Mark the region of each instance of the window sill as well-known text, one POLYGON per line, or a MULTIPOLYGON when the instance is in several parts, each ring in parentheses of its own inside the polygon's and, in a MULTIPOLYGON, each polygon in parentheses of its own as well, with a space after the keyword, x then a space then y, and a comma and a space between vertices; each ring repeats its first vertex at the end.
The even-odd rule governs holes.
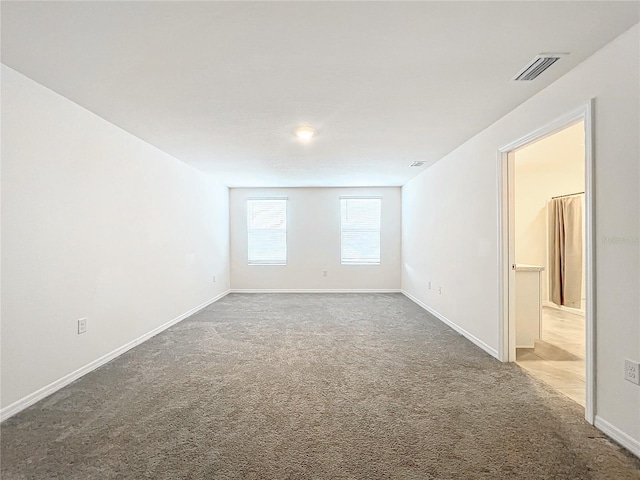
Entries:
POLYGON ((265 264, 253 263, 249 263, 248 266, 287 266, 287 264, 286 263, 282 264, 273 264, 269 263, 265 264))
POLYGON ((341 265, 346 266, 379 266, 382 264, 380 263, 341 263, 341 265))

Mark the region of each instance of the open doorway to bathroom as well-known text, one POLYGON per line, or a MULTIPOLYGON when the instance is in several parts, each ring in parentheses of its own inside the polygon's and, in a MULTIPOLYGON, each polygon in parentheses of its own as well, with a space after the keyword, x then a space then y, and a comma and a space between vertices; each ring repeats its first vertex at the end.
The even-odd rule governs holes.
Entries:
POLYGON ((514 151, 515 238, 516 362, 527 371, 584 407, 585 403, 585 309, 586 302, 584 253, 585 249, 584 214, 585 169, 584 122, 579 121, 557 132, 514 151))
POLYGON ((504 361, 517 362, 522 368, 585 408, 585 420, 593 424, 595 407, 595 311, 594 242, 593 219, 594 209, 593 186, 593 100, 582 107, 515 141, 499 150, 499 183, 502 192, 499 198, 500 262, 502 273, 500 280, 500 309, 502 342, 499 346, 499 356, 504 361))

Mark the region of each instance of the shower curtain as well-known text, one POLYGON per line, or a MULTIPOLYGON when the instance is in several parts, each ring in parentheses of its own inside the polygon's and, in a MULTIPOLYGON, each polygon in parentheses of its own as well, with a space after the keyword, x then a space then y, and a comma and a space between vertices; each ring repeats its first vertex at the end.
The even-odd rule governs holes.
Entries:
POLYGON ((550 300, 558 305, 563 305, 574 308, 581 308, 582 268, 582 201, 578 195, 552 199, 549 205, 549 268, 550 300))

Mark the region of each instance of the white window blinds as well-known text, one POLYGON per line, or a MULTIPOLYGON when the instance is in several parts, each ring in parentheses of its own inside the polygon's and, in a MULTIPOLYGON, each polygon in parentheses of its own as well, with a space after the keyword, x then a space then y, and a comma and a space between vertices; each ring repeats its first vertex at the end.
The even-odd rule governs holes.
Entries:
POLYGON ((287 199, 248 199, 247 204, 248 248, 248 264, 253 265, 285 265, 287 261, 287 250, 286 237, 287 221, 286 216, 287 199))
POLYGON ((380 235, 381 213, 381 198, 341 198, 341 264, 380 264, 380 235))

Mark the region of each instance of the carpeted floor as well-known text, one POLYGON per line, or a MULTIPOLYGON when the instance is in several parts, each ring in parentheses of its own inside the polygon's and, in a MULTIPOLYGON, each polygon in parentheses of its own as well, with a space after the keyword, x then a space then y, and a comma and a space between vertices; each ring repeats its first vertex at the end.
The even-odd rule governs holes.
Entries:
POLYGON ((399 294, 232 294, 1 424, 1 471, 3 479, 522 479, 640 479, 640 463, 584 421, 581 407, 530 377, 515 364, 501 364, 399 294))

